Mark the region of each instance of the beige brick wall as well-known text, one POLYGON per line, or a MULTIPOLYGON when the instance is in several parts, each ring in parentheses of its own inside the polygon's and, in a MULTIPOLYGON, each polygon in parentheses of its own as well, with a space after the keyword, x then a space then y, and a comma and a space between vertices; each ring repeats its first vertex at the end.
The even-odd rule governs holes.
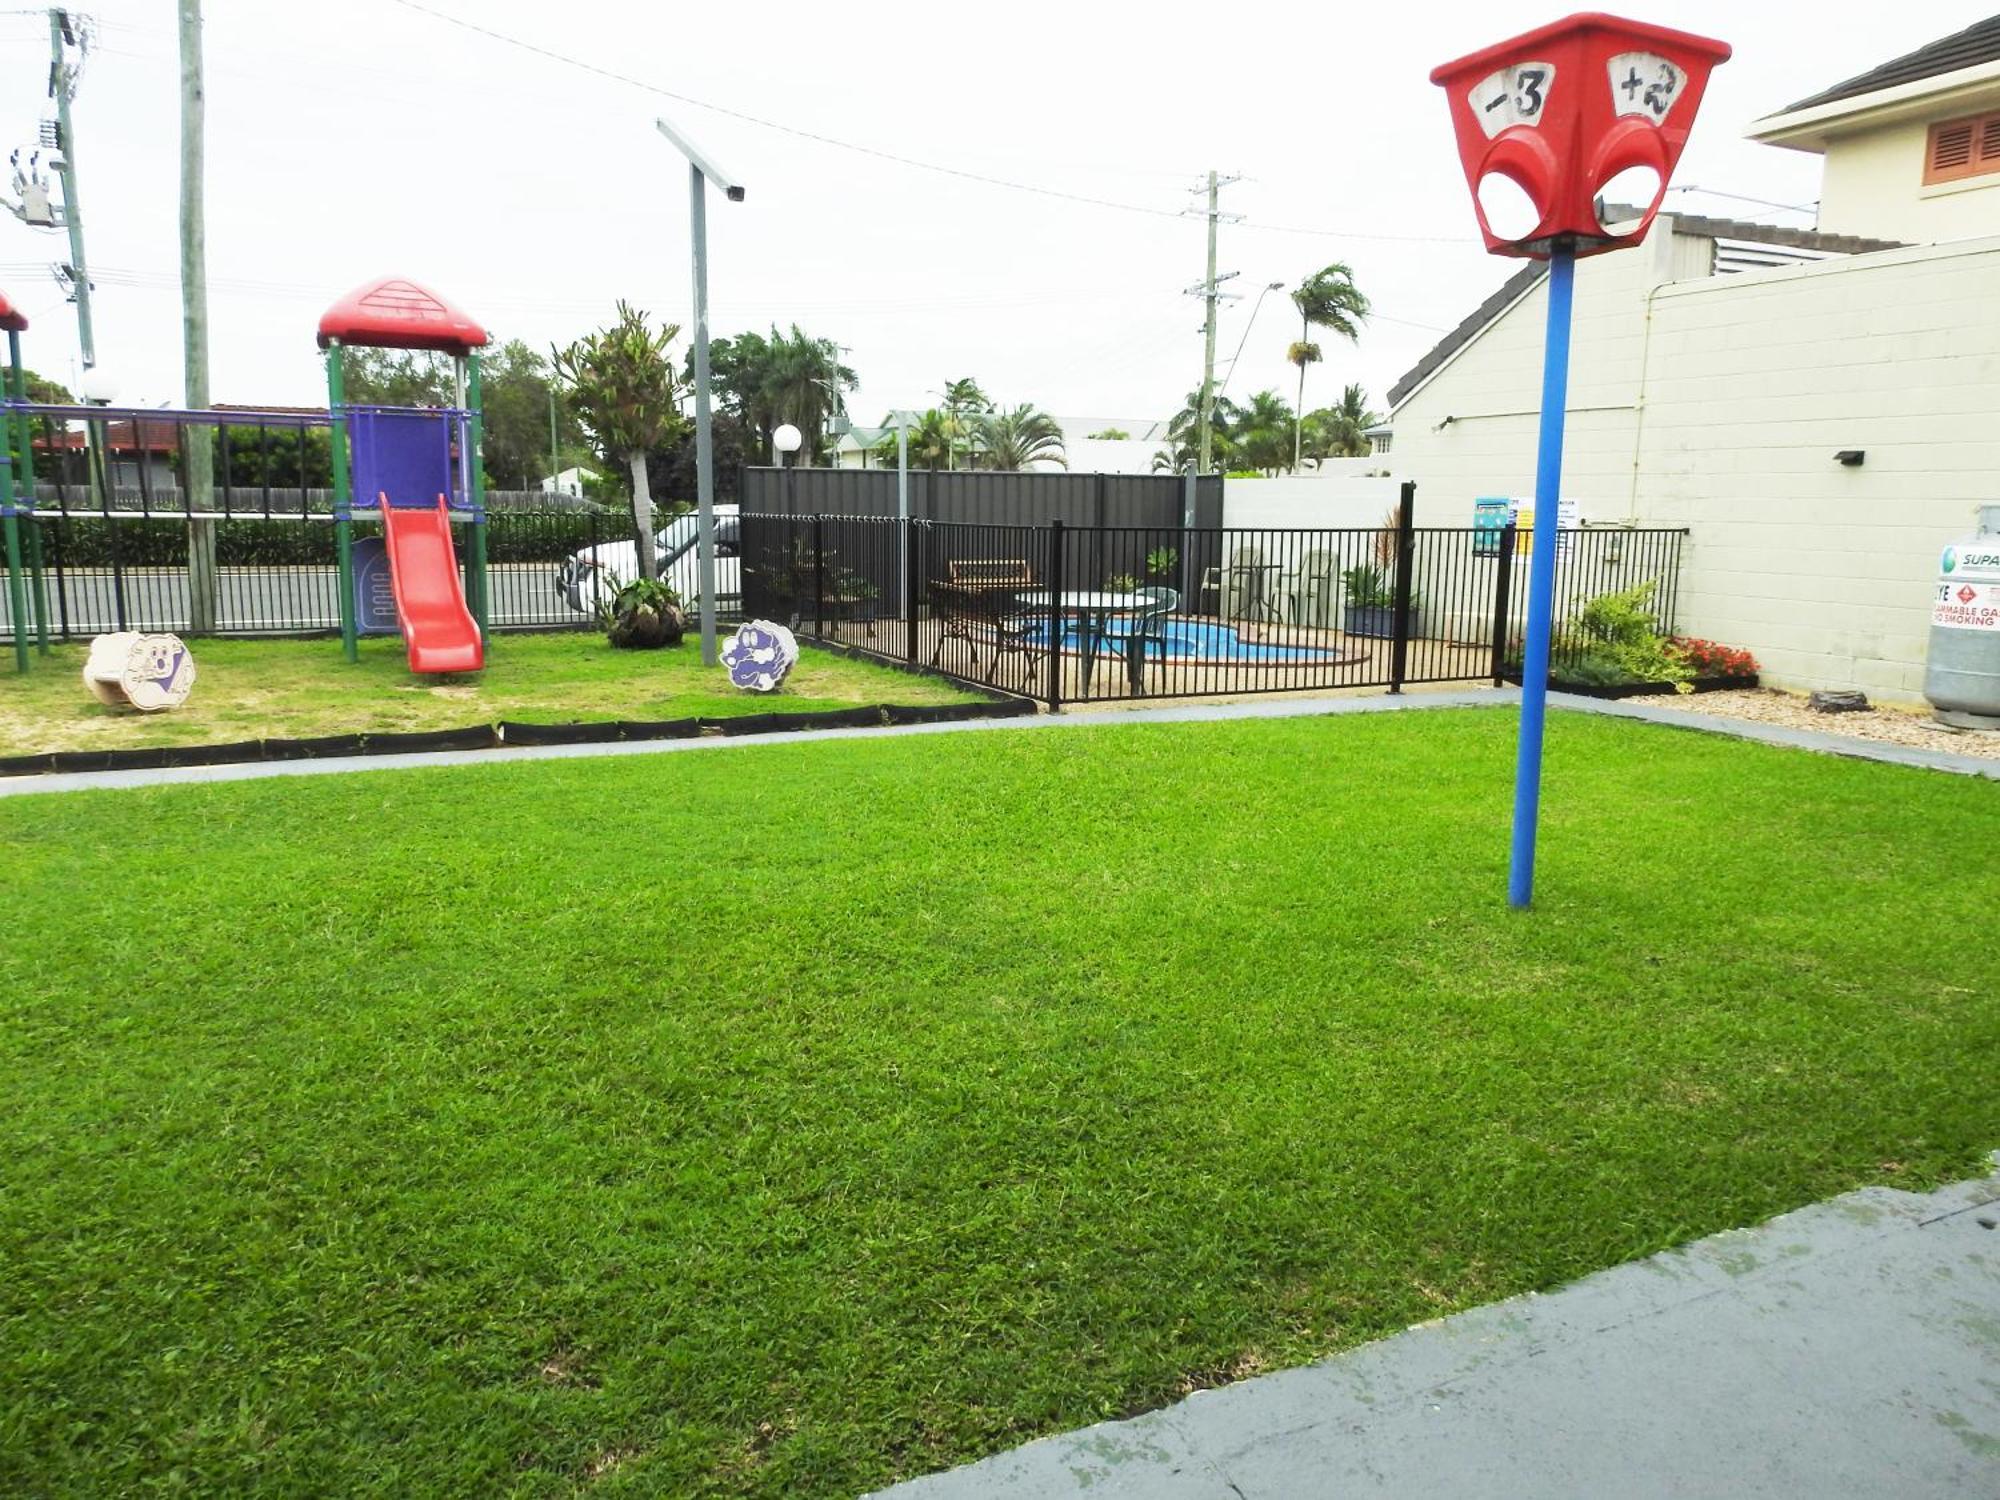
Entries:
MULTIPOLYGON (((1883 699, 1920 703, 1932 579, 1940 546, 1971 529, 1975 504, 2000 497, 2000 239, 1891 251, 1800 267, 1648 285, 1650 277, 1692 265, 1682 250, 1653 246, 1581 262, 1565 493, 1577 499, 1586 520, 1688 526, 1679 623, 1684 631, 1750 647, 1780 687, 1859 687, 1883 699), (1862 468, 1837 465, 1835 451, 1864 449, 1862 468)), ((1393 461, 1398 474, 1419 481, 1419 517, 1429 524, 1457 524, 1478 494, 1527 493, 1532 481, 1544 298, 1538 289, 1396 410, 1393 461)))

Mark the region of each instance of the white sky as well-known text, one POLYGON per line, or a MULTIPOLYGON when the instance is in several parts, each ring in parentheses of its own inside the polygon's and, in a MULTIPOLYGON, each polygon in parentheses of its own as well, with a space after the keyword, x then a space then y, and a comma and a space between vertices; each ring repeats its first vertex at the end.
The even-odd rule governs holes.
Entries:
MULTIPOLYGON (((689 319, 686 169, 650 122, 668 112, 749 186, 744 204, 709 197, 713 333, 792 322, 846 345, 864 384, 851 409, 866 424, 893 405, 930 405, 945 379, 974 374, 994 397, 1072 416, 1165 417, 1200 380, 1200 303, 1181 293, 1203 275, 1202 222, 1106 209, 957 179, 810 141, 623 86, 473 34, 389 0, 206 0, 212 397, 233 402, 309 403, 324 394, 312 336, 321 310, 353 285, 393 272, 428 283, 506 336, 546 349, 605 320, 619 296, 685 326, 689 319)), ((1361 379, 1379 409, 1389 384, 1515 267, 1480 250, 1432 65, 1561 14, 1547 3, 1267 4, 1241 17, 1210 6, 1011 5, 635 4, 609 0, 426 0, 422 3, 701 100, 897 155, 1175 213, 1208 167, 1246 175, 1223 199, 1246 223, 1224 227, 1220 264, 1249 296, 1225 306, 1217 358, 1230 358, 1258 288, 1345 258, 1379 311, 1357 348, 1335 347, 1309 377, 1308 405, 1330 403, 1343 381, 1361 379)), ((100 33, 74 112, 99 354, 125 402, 179 399, 177 52, 173 0, 101 0, 100 33)), ((1981 18, 1992 0, 1881 4, 1657 0, 1636 13, 1730 41, 1737 55, 1716 74, 1676 181, 1799 205, 1816 198, 1819 158, 1746 143, 1741 128, 1759 115, 1981 18)), ((69 382, 76 355, 74 320, 45 267, 65 254, 61 238, 0 215, 0 285, 35 321, 24 343, 30 365, 69 382)), ((46 104, 47 23, 40 13, 0 12, 0 142, 29 144, 46 104)), ((1270 294, 1228 393, 1291 388, 1289 304, 1270 294)), ((1675 193, 1668 205, 1804 225, 1807 217, 1675 193)))

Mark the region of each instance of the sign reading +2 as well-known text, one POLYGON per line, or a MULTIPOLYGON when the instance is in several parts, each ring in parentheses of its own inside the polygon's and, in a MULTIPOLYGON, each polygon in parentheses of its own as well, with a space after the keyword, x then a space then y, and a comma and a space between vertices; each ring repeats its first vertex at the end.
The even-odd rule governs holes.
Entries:
POLYGON ((1662 122, 1680 97, 1685 79, 1681 70, 1666 58, 1650 52, 1631 51, 1617 54, 1608 60, 1607 69, 1616 112, 1619 116, 1642 115, 1657 123, 1662 122))

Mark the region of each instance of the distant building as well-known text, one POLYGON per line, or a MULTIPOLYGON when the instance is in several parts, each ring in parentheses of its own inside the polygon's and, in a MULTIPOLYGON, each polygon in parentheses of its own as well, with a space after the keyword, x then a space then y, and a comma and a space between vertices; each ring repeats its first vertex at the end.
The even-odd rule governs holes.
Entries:
POLYGON ((1770 145, 1819 154, 1824 158, 1818 225, 1821 230, 1928 244, 2000 233, 2000 16, 1995 16, 1803 99, 1749 126, 1750 138, 1770 145))
POLYGON ((537 480, 533 488, 544 493, 557 494, 580 499, 584 497, 586 480, 595 482, 599 477, 595 472, 582 467, 570 467, 553 476, 545 476, 537 480))

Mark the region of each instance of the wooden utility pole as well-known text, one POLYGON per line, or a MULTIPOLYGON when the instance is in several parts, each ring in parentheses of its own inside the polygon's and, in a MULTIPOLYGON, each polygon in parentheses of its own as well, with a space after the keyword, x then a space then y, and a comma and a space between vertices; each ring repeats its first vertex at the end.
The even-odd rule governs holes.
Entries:
MULTIPOLYGON (((209 396, 204 197, 205 113, 200 0, 178 0, 181 83, 180 245, 183 313, 185 405, 192 409, 207 408, 209 396)), ((182 427, 180 444, 185 498, 191 515, 189 523, 190 632, 197 634, 213 633, 217 625, 217 582, 214 522, 194 519, 192 513, 214 509, 212 428, 192 424, 182 427)))
POLYGON ((1215 365, 1218 305, 1224 294, 1219 291, 1219 283, 1239 274, 1234 272, 1217 276, 1217 226, 1226 219, 1234 223, 1238 216, 1225 216, 1219 213, 1219 190, 1241 179, 1237 176, 1223 177, 1211 169, 1206 178, 1207 259, 1205 279, 1188 292, 1202 297, 1205 303, 1203 376, 1199 392, 1197 417, 1198 451, 1197 472, 1204 474, 1211 472, 1215 365))

